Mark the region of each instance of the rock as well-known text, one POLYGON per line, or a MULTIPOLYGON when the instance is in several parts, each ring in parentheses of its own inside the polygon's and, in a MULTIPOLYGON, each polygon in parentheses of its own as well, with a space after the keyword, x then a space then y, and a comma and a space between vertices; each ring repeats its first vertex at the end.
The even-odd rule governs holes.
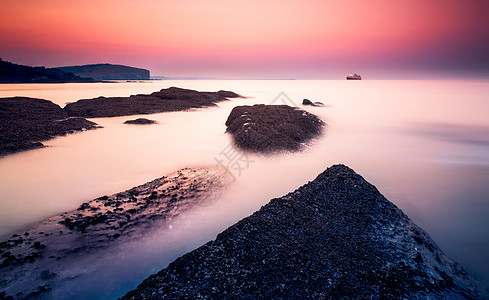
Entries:
POLYGON ((136 289, 125 295, 122 299, 216 299, 220 298, 259 299, 338 299, 432 299, 485 298, 489 296, 487 290, 459 265, 446 257, 427 234, 410 220, 403 212, 390 202, 372 185, 346 166, 336 165, 324 171, 315 180, 280 198, 273 199, 258 211, 220 233, 216 239, 174 261, 166 268, 144 280, 136 289))
POLYGON ((169 221, 197 205, 202 205, 219 196, 212 192, 216 189, 222 189, 227 179, 224 171, 219 169, 195 169, 185 168, 123 192, 102 196, 82 204, 75 210, 51 217, 11 235, 0 238, 0 291, 6 290, 8 294, 23 299, 30 293, 43 294, 43 298, 50 299, 49 290, 36 290, 36 286, 48 284, 54 288, 74 277, 83 275, 86 270, 71 269, 75 262, 95 254, 111 253, 113 247, 118 247, 118 241, 127 242, 143 237, 151 228, 166 227, 169 221))
POLYGON ((317 106, 323 106, 325 105, 321 102, 314 102, 314 103, 311 101, 307 99, 303 99, 302 105, 317 106))
POLYGON ((37 120, 41 121, 52 120, 58 120, 67 118, 68 116, 60 106, 48 100, 25 97, 12 97, 8 98, 0 98, 0 120, 16 121, 17 120, 37 120))
POLYGON ((285 105, 266 105, 261 104, 250 106, 237 106, 231 112, 226 122, 227 132, 232 133, 235 144, 241 149, 261 153, 281 151, 297 151, 301 149, 302 145, 320 134, 322 131, 324 124, 318 117, 308 112, 285 105))
MULTIPOLYGON (((108 117, 187 110, 193 108, 215 106, 217 102, 226 100, 228 98, 241 97, 237 94, 229 91, 207 92, 200 92, 193 90, 172 87, 147 95, 135 95, 128 97, 117 97, 109 98, 101 97, 93 99, 84 99, 68 104, 62 109, 57 105, 48 100, 22 97, 0 98, 0 156, 22 151, 45 147, 41 142, 58 136, 85 130, 99 128, 96 123, 83 119, 93 117, 108 117)), ((143 120, 133 124, 142 124, 143 120)))
POLYGON ((187 110, 193 108, 200 108, 214 106, 216 102, 226 100, 227 98, 240 97, 239 95, 232 92, 225 91, 213 92, 201 92, 193 90, 174 87, 170 87, 147 95, 133 95, 129 97, 100 97, 92 99, 83 99, 66 105, 64 109, 69 116, 85 117, 86 118, 105 117, 124 116, 142 114, 150 114, 163 112, 187 110))
POLYGON ((0 156, 22 151, 44 147, 41 141, 48 140, 54 137, 63 135, 79 131, 100 128, 95 123, 82 118, 69 118, 65 111, 55 104, 48 100, 23 97, 14 97, 10 98, 0 98, 0 156))
POLYGON ((155 124, 158 123, 154 120, 152 120, 144 118, 136 118, 138 119, 128 120, 123 123, 126 124, 143 125, 153 124, 155 124))

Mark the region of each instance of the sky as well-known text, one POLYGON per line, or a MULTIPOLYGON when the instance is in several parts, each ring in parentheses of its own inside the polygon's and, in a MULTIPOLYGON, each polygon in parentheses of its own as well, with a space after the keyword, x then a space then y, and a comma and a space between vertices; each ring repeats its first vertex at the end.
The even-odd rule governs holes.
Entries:
POLYGON ((489 0, 275 0, 131 0, 0 0, 0 58, 19 64, 50 67, 98 63, 116 63, 149 69, 152 75, 241 79, 295 78, 300 79, 340 79, 353 72, 358 72, 365 78, 398 78, 489 77, 489 0))

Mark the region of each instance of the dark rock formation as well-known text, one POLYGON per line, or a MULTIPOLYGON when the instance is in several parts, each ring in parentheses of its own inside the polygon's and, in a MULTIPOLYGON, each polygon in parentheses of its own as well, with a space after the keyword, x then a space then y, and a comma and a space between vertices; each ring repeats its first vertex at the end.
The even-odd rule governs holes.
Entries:
POLYGON ((12 98, 0 98, 0 156, 20 151, 44 147, 41 141, 48 140, 54 137, 80 131, 98 128, 95 123, 82 118, 68 118, 66 112, 57 105, 47 100, 23 97, 14 97, 12 98))
POLYGON ((323 106, 325 105, 321 102, 313 102, 308 99, 303 99, 302 105, 317 106, 323 106))
POLYGON ((77 76, 72 73, 66 72, 56 68, 34 67, 20 65, 4 61, 0 59, 0 83, 57 83, 80 82, 94 82, 94 80, 90 78, 84 78, 77 76))
MULTIPOLYGON (((0 98, 0 156, 20 151, 44 147, 41 141, 47 140, 57 136, 78 131, 97 128, 96 124, 82 118, 120 116, 142 114, 149 114, 162 112, 187 110, 193 108, 215 106, 217 102, 240 96, 230 91, 206 92, 200 92, 193 90, 172 87, 147 95, 135 95, 128 97, 122 97, 86 99, 67 104, 63 110, 57 105, 47 100, 22 97, 6 98, 0 98)), ((127 122, 129 124, 151 124, 141 119, 127 122)))
POLYGON ((76 116, 89 118, 123 116, 141 114, 150 114, 163 112, 187 110, 193 108, 198 108, 214 106, 216 102, 222 101, 228 98, 240 97, 239 95, 229 91, 207 92, 202 92, 174 87, 171 87, 148 95, 133 95, 129 97, 101 97, 93 99, 83 99, 76 102, 67 104, 64 109, 70 116, 76 116))
POLYGON ((227 131, 233 135, 234 141, 237 146, 242 149, 257 152, 271 152, 284 150, 295 151, 300 149, 302 144, 317 136, 321 133, 324 123, 316 116, 308 112, 285 105, 266 105, 261 104, 250 106, 237 106, 231 112, 226 122, 227 131))
POLYGON ((123 65, 105 64, 92 64, 90 65, 71 66, 61 67, 57 68, 63 71, 69 72, 81 77, 92 78, 96 80, 150 80, 150 71, 145 69, 137 68, 123 65))
POLYGON ((141 238, 150 229, 169 225, 165 222, 174 218, 183 212, 197 205, 206 205, 206 203, 216 201, 225 182, 225 174, 216 169, 192 169, 186 168, 131 189, 109 196, 103 196, 82 204, 78 209, 55 216, 0 240, 0 300, 9 295, 22 299, 29 298, 32 293, 44 294, 55 288, 58 283, 67 281, 75 277, 83 275, 84 270, 71 270, 76 261, 104 251, 109 251, 120 242, 141 238), (39 286, 45 287, 40 291, 39 286))
POLYGON ((123 123, 125 124, 142 125, 146 125, 158 123, 154 120, 152 120, 144 118, 136 118, 138 119, 128 120, 123 123))
POLYGON ((427 234, 410 220, 403 212, 381 195, 376 188, 346 166, 338 165, 326 170, 313 181, 280 198, 274 199, 251 216, 240 221, 217 236, 215 240, 179 258, 157 274, 150 276, 134 290, 128 293, 123 299, 350 299, 424 299, 488 298, 487 290, 460 266, 445 256, 427 234))
POLYGON ((355 73, 349 75, 345 78, 348 80, 362 80, 362 78, 359 74, 355 73))

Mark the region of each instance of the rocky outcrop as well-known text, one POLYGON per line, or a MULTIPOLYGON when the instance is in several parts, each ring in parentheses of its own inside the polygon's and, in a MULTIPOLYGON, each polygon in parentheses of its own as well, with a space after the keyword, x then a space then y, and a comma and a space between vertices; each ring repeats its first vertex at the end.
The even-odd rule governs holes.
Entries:
POLYGON ((69 269, 75 261, 101 251, 109 251, 120 242, 141 238, 150 229, 169 225, 164 222, 174 218, 183 212, 197 205, 207 205, 216 201, 225 182, 225 174, 215 169, 192 169, 186 168, 123 192, 108 196, 103 196, 80 205, 79 209, 49 218, 31 227, 13 234, 0 240, 0 297, 13 296, 20 300, 47 293, 58 284, 84 274, 69 269))
POLYGON ((64 109, 69 116, 75 116, 89 118, 122 116, 142 114, 150 114, 163 112, 187 110, 193 108, 198 108, 215 106, 217 102, 231 98, 240 97, 239 95, 229 91, 207 92, 201 92, 193 90, 171 87, 154 93, 146 95, 133 95, 129 97, 100 97, 92 99, 83 99, 66 105, 64 109))
POLYGON ((413 223, 403 212, 381 195, 376 188, 346 166, 336 165, 321 173, 315 180, 280 198, 274 199, 252 215, 240 221, 217 236, 215 240, 179 258, 157 274, 151 276, 121 299, 327 299, 345 298, 368 299, 423 299, 488 298, 487 290, 459 265, 448 258, 424 231, 413 223))
POLYGON ((251 106, 237 106, 231 112, 226 122, 227 131, 233 135, 234 143, 240 148, 244 150, 256 152, 273 152, 286 150, 289 151, 295 151, 300 150, 304 143, 319 135, 322 131, 324 124, 317 116, 305 111, 285 105, 267 105, 259 104, 251 106))
POLYGON ((72 73, 63 71, 56 68, 33 67, 11 63, 0 59, 0 83, 57 83, 80 82, 94 82, 94 80, 90 78, 83 78, 72 73))
POLYGON ((82 118, 69 118, 65 111, 55 104, 47 100, 23 97, 15 97, 11 98, 0 98, 0 156, 25 150, 45 147, 40 141, 48 140, 56 136, 64 135, 75 132, 98 128, 97 124, 82 118))
POLYGON ((92 64, 90 65, 71 66, 61 67, 57 68, 65 72, 69 72, 81 77, 92 78, 95 80, 150 80, 150 71, 145 69, 132 67, 123 65, 105 64, 92 64))
MULTIPOLYGON (((188 109, 215 106, 217 102, 230 98, 241 97, 237 94, 229 91, 207 92, 201 92, 193 90, 172 87, 147 95, 135 95, 128 97, 99 98, 78 100, 77 102, 68 104, 62 109, 57 105, 47 100, 23 97, 0 98, 0 156, 26 150, 45 147, 41 142, 58 136, 85 130, 99 128, 94 122, 89 121, 83 118, 122 116, 188 110, 188 109)), ((153 121, 141 118, 137 120, 129 120, 128 124, 149 124, 153 121)))
POLYGON ((303 99, 302 105, 317 106, 323 106, 325 105, 321 102, 313 102, 308 99, 303 99))
POLYGON ((138 119, 129 120, 125 121, 124 124, 141 125, 148 125, 157 123, 157 121, 144 118, 136 118, 138 119))

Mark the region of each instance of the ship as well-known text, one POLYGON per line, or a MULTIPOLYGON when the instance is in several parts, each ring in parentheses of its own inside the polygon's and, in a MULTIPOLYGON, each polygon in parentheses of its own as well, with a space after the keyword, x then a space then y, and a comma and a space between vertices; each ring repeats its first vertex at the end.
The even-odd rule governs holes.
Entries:
POLYGON ((348 80, 360 80, 362 79, 360 75, 356 73, 354 73, 349 75, 345 78, 348 80))

